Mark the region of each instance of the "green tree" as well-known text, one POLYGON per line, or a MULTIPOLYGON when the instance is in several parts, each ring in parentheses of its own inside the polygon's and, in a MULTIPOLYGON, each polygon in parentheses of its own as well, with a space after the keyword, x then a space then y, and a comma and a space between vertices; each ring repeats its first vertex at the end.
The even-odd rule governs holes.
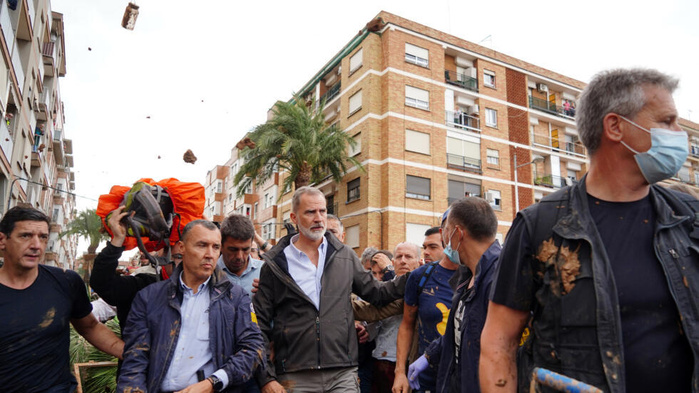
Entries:
POLYGON ((66 230, 60 234, 61 237, 71 235, 77 235, 89 241, 87 253, 83 257, 84 261, 83 274, 83 279, 88 283, 91 269, 91 265, 96 255, 96 250, 102 240, 108 239, 107 233, 102 230, 102 224, 101 219, 96 213, 96 209, 87 209, 78 213, 75 219, 69 223, 66 230))
POLYGON ((356 146, 356 141, 336 125, 328 126, 323 113, 324 102, 317 105, 314 99, 309 104, 296 94, 291 102, 277 102, 272 110, 272 118, 263 124, 256 126, 249 136, 250 140, 242 150, 245 161, 233 181, 238 186, 237 195, 242 197, 245 189, 255 181, 260 184, 268 180, 279 170, 286 170, 290 175, 284 180, 283 189, 285 193, 293 185, 297 188, 321 181, 329 175, 337 182, 341 181, 343 176, 351 166, 356 166, 363 171, 361 163, 354 158, 347 156, 347 146, 356 146))

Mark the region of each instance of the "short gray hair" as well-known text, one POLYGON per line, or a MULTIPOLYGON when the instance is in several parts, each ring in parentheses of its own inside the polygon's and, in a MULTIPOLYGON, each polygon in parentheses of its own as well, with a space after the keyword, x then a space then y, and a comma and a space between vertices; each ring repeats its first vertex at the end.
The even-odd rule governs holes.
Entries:
POLYGON ((365 248, 361 255, 360 260, 363 266, 366 262, 369 262, 374 255, 379 251, 377 248, 373 247, 369 247, 365 248))
POLYGON ((613 69, 597 73, 578 98, 575 117, 580 138, 587 149, 589 155, 593 155, 599 147, 604 129, 603 122, 604 117, 610 113, 615 113, 632 119, 646 104, 646 98, 643 87, 649 85, 663 88, 672 94, 679 84, 678 79, 655 70, 649 69, 633 68, 635 69, 613 69))
POLYGON ((325 195, 318 189, 314 188, 310 186, 304 186, 297 189, 294 193, 292 199, 292 212, 296 213, 299 206, 301 197, 305 194, 313 194, 321 196, 325 199, 325 195))
POLYGON ((183 242, 185 242, 188 235, 191 230, 196 226, 201 226, 209 230, 219 230, 218 226, 213 222, 208 220, 202 219, 198 219, 190 222, 186 225, 182 231, 180 239, 183 242))
POLYGON ((332 214, 327 214, 327 221, 331 221, 331 220, 335 221, 339 224, 340 232, 343 232, 344 230, 344 225, 343 225, 341 220, 336 215, 332 214))

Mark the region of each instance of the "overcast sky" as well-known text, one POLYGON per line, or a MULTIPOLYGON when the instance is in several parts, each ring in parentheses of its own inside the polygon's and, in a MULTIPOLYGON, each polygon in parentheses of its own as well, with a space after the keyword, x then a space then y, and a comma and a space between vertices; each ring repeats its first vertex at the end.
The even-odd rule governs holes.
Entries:
POLYGON ((267 111, 276 100, 286 100, 299 89, 370 20, 384 10, 585 82, 597 71, 613 67, 643 66, 656 68, 682 78, 675 100, 681 116, 699 123, 699 77, 697 69, 699 41, 698 0, 632 1, 497 1, 434 0, 430 1, 357 0, 347 1, 219 1, 139 0, 140 13, 133 32, 119 26, 128 0, 53 0, 52 9, 64 14, 67 63, 67 75, 60 81, 66 116, 65 137, 72 139, 79 210, 96 206, 96 199, 114 184, 127 185, 144 176, 159 179, 171 177, 204 183, 207 171, 229 159, 230 149, 254 126, 265 121, 267 111), (190 148, 199 159, 194 165, 184 163, 181 156, 190 148))

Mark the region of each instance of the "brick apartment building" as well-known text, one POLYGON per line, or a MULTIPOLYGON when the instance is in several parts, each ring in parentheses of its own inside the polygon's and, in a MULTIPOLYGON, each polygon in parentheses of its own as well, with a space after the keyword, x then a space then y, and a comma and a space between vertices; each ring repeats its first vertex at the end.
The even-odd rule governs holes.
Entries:
MULTIPOLYGON (((381 12, 307 82, 300 90, 302 96, 326 102, 326 120, 337 124, 358 142, 350 154, 364 164, 365 173, 353 168, 339 184, 329 179, 315 185, 326 194, 329 211, 341 217, 347 233, 346 243, 359 253, 367 246, 390 249, 405 239, 421 244, 425 230, 440 223, 441 216, 451 202, 467 195, 484 197, 492 204, 499 221, 498 236, 502 239, 507 232, 516 212, 561 187, 578 181, 586 172, 588 160, 585 149, 579 140, 574 120, 575 102, 585 83, 517 59, 386 12, 381 12)), ((232 179, 242 162, 235 146, 228 161, 229 175, 215 178, 222 183, 221 215, 235 211, 251 216, 265 238, 274 239, 285 235, 282 224, 289 220, 291 192, 277 199, 284 173, 266 184, 249 190, 244 198, 236 200, 232 179)), ((699 181, 699 125, 682 119, 680 123, 690 134, 690 158, 674 180, 696 186, 699 181)))

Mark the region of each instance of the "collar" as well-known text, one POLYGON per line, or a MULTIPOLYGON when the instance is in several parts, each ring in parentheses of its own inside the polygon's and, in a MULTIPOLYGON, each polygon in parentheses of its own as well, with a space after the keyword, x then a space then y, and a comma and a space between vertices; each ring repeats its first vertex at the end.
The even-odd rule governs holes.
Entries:
MULTIPOLYGON (((260 268, 264 262, 261 260, 256 259, 249 255, 248 259, 248 263, 246 268, 241 275, 241 277, 246 274, 253 270, 260 268)), ((228 269, 223 260, 222 254, 217 261, 217 266, 228 275, 238 275, 228 269)))
MULTIPOLYGON (((291 251, 295 254, 295 256, 299 257, 303 254, 304 255, 306 254, 304 253, 295 246, 295 243, 298 239, 300 235, 298 233, 294 235, 291 237, 289 245, 291 247, 291 251)), ((323 236, 322 241, 318 247, 318 251, 324 252, 327 250, 327 246, 328 244, 326 236, 323 236)))
MULTIPOLYGON (((179 277, 179 285, 183 292, 192 291, 192 289, 185 284, 183 280, 183 272, 180 272, 179 277)), ((205 289, 211 279, 211 275, 206 281, 199 285, 197 292, 198 293, 205 289)))

